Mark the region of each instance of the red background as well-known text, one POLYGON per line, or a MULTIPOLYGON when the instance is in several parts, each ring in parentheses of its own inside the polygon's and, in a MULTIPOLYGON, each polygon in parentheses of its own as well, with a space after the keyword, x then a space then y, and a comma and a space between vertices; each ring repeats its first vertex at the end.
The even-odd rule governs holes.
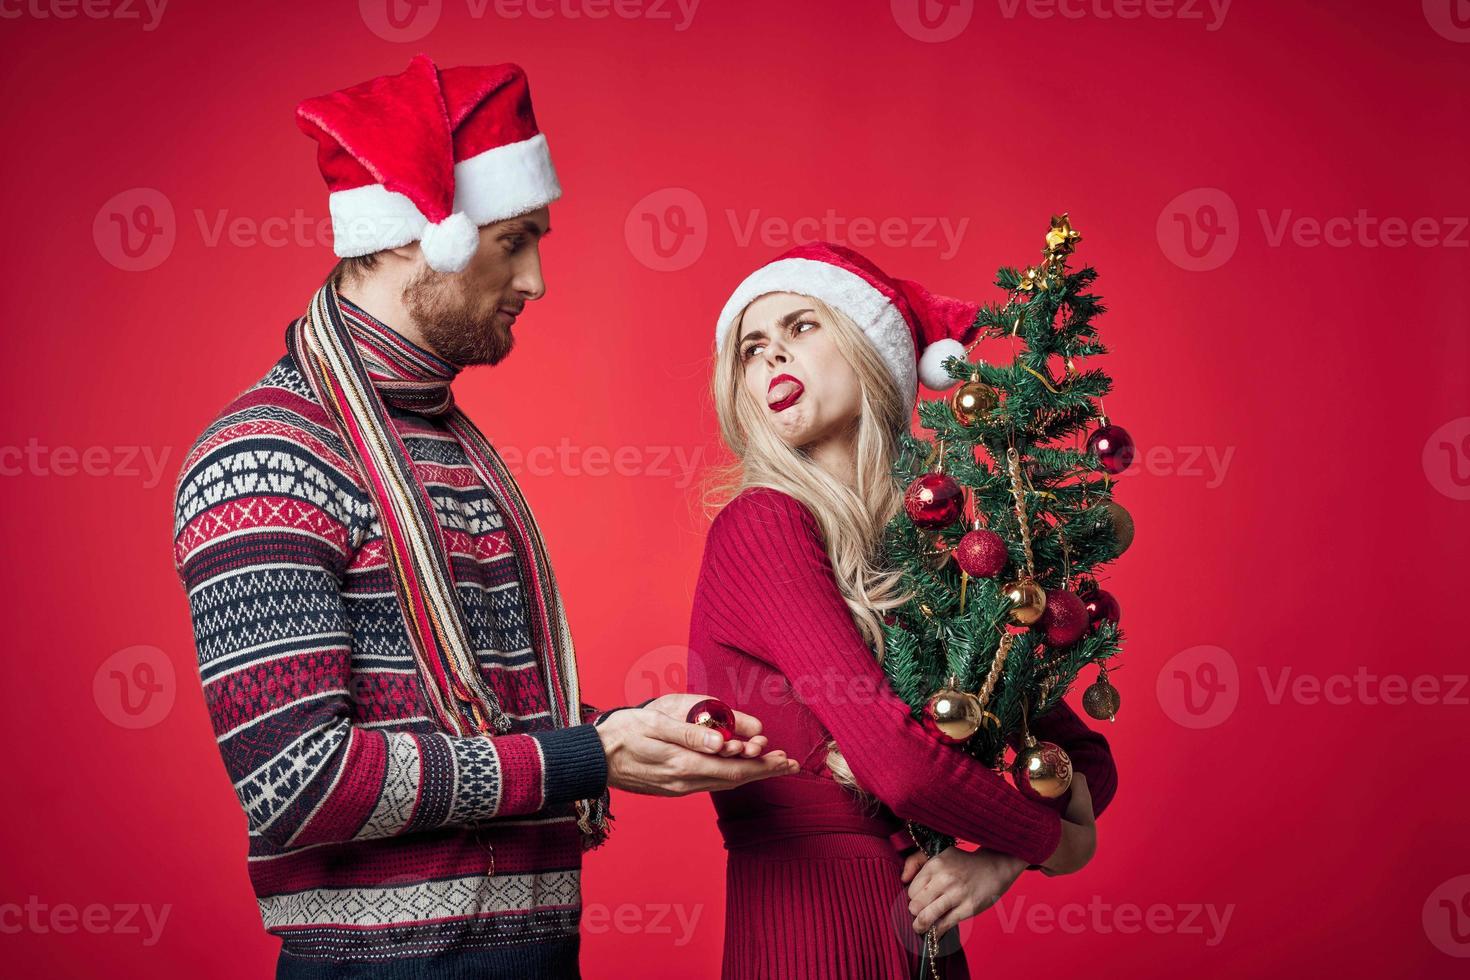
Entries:
MULTIPOLYGON (((543 252, 550 295, 522 319, 514 357, 460 378, 456 392, 491 437, 507 449, 635 447, 637 473, 600 474, 593 458, 521 469, 567 593, 590 701, 610 705, 676 685, 705 520, 698 496, 654 446, 717 459, 718 435, 706 392, 712 319, 736 280, 794 240, 792 234, 741 235, 752 218, 895 218, 887 245, 836 232, 892 270, 946 292, 994 300, 994 268, 1033 260, 1050 213, 1069 209, 1111 312, 1100 320, 1117 389, 1105 408, 1155 455, 1119 492, 1138 522, 1137 544, 1107 577, 1124 608, 1123 712, 1108 731, 1122 776, 1093 865, 1073 878, 1027 877, 965 932, 976 975, 1059 969, 1095 976, 1452 976, 1470 951, 1466 760, 1465 473, 1469 466, 1466 126, 1470 55, 1447 1, 1235 3, 1224 17, 1116 16, 1127 0, 1073 0, 1070 17, 999 1, 932 9, 958 36, 930 41, 907 3, 704 1, 683 30, 677 7, 594 20, 588 0, 542 0, 543 18, 448 0, 423 38, 396 42, 372 32, 375 3, 169 4, 155 27, 36 0, 6 0, 0 21, 7 227, 0 447, 94 448, 92 475, 4 456, 4 581, 9 630, 0 887, 0 969, 11 976, 260 977, 271 973, 277 944, 263 933, 246 877, 244 821, 214 748, 196 679, 186 602, 171 565, 171 485, 186 447, 219 407, 262 374, 332 258, 314 228, 255 243, 284 219, 327 214, 310 144, 292 124, 297 100, 403 67, 418 50, 446 65, 514 60, 524 65, 566 189, 543 252), (158 191, 173 210, 174 243, 150 269, 125 271, 113 217, 136 209, 139 187, 158 191), (156 648, 158 722, 126 729, 104 660, 137 646, 156 648), (1357 216, 1429 221, 1420 242, 1391 246, 1364 231, 1314 246, 1309 231, 1272 239, 1278 221, 1357 216), (1237 249, 1214 270, 1185 269, 1184 221, 1237 233, 1237 249), (657 270, 648 222, 699 230, 676 271, 657 270), (170 908, 157 942, 121 927, 127 904, 170 908), (97 903, 112 926, 69 931, 54 910, 97 903), (924 244, 924 224, 969 221, 955 253, 924 244), (1439 693, 1396 705, 1385 676, 1432 679, 1439 693), (133 473, 122 446, 166 455, 161 483, 133 473), (1326 682, 1337 703, 1280 681, 1326 682), (40 927, 4 910, 35 899, 40 927), (1201 210, 1214 187, 1238 212, 1201 210), (242 232, 211 237, 221 213, 242 232), (1230 462, 1215 476, 1199 446, 1230 462)), ((715 976, 722 937, 723 859, 708 800, 618 797, 615 840, 586 862, 586 976, 715 976)))

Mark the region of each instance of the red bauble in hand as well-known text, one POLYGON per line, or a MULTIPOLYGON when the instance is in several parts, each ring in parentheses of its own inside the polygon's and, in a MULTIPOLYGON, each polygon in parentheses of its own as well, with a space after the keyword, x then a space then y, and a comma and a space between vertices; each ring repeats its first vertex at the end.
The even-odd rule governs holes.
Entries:
POLYGON ((1074 593, 1064 590, 1047 590, 1045 608, 1041 617, 1034 628, 1044 634, 1046 645, 1055 648, 1064 648, 1078 641, 1091 625, 1085 603, 1074 593))
POLYGON ((1136 451, 1135 444, 1127 431, 1119 426, 1106 424, 1101 426, 1090 435, 1086 443, 1086 450, 1098 458, 1106 472, 1116 475, 1127 469, 1133 461, 1136 451))
POLYGON ((953 523, 961 514, 964 502, 962 487, 951 477, 942 473, 927 473, 916 478, 907 488, 904 498, 904 506, 909 517, 916 525, 926 528, 938 528, 953 523))
POLYGON ((733 710, 721 700, 714 698, 706 698, 691 706, 686 718, 689 723, 709 728, 720 733, 724 739, 731 739, 735 733, 735 716, 733 710))
POLYGON ((1006 567, 1009 557, 1005 541, 1001 536, 987 529, 977 528, 966 533, 955 548, 954 555, 956 562, 962 570, 972 577, 982 578, 996 576, 1006 567))

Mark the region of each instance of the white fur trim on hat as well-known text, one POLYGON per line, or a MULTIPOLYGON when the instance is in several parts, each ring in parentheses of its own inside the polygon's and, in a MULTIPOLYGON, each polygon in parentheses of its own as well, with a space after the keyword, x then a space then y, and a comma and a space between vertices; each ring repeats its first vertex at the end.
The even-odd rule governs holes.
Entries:
POLYGON ((555 201, 563 195, 544 134, 539 134, 529 139, 492 148, 456 164, 454 168, 455 190, 453 210, 463 212, 477 225, 484 225, 528 213, 555 201))
POLYGON ((417 241, 428 223, 425 217, 406 195, 386 189, 382 184, 372 184, 330 193, 329 206, 333 228, 333 247, 335 254, 341 257, 359 256, 417 241))
MULTIPOLYGON (((529 139, 493 148, 455 165, 454 212, 462 212, 475 227, 532 212, 560 198, 562 193, 543 133, 529 139)), ((330 193, 329 200, 335 254, 342 257, 359 256, 421 240, 430 223, 409 197, 377 183, 330 193)))
POLYGON ((826 262, 803 258, 788 258, 775 261, 756 270, 738 286, 722 310, 716 327, 716 350, 720 351, 735 322, 751 302, 766 294, 784 292, 813 296, 844 313, 855 322, 877 349, 907 404, 912 404, 917 398, 917 374, 914 342, 909 327, 898 310, 883 293, 855 273, 826 262))

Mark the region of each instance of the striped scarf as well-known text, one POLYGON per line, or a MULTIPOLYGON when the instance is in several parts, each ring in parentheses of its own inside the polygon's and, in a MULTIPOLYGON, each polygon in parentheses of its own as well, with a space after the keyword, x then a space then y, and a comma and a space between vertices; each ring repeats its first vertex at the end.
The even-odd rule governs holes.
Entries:
MULTIPOLYGON (((427 702, 437 723, 456 736, 506 734, 512 726, 480 670, 451 572, 447 542, 429 496, 386 409, 380 387, 393 388, 395 383, 373 378, 344 320, 337 289, 329 282, 314 294, 306 314, 291 326, 288 346, 321 404, 326 408, 369 492, 383 528, 383 538, 397 598, 402 611, 427 702)), ((581 724, 581 701, 574 647, 559 592, 541 533, 516 481, 493 446, 454 403, 446 385, 443 393, 425 395, 423 406, 408 406, 440 417, 463 448, 476 473, 500 503, 516 555, 528 603, 532 642, 541 667, 554 727, 581 724)), ((606 800, 577 800, 578 817, 586 848, 598 845, 607 835, 606 800)))

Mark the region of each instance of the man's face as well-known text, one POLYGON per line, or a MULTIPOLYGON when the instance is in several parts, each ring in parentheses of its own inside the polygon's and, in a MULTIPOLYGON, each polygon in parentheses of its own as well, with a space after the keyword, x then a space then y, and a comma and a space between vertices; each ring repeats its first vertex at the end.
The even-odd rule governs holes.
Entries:
POLYGON ((550 231, 549 208, 543 207, 525 215, 481 227, 479 245, 469 265, 458 273, 442 273, 426 268, 404 288, 403 303, 430 348, 442 358, 462 367, 479 364, 496 364, 507 356, 514 344, 512 327, 527 302, 544 296, 545 286, 541 273, 539 242, 550 231))

